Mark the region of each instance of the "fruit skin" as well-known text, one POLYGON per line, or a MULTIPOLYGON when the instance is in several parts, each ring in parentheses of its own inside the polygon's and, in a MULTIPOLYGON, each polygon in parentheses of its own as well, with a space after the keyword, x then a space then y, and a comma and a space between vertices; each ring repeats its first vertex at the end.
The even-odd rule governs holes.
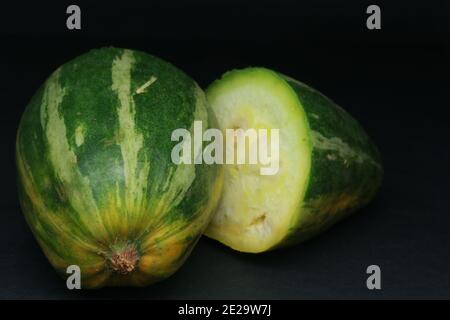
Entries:
MULTIPOLYGON (((273 83, 278 88, 282 87, 291 92, 296 104, 305 118, 303 124, 307 129, 307 142, 309 153, 304 156, 309 158, 309 168, 299 166, 298 170, 309 170, 305 184, 302 194, 298 194, 298 203, 290 219, 287 230, 277 242, 267 247, 249 248, 241 244, 229 240, 232 234, 224 235, 224 229, 220 230, 214 219, 205 233, 209 237, 217 240, 239 251, 257 253, 297 244, 310 238, 324 231, 338 221, 349 215, 368 203, 375 195, 381 184, 383 173, 383 169, 379 153, 373 142, 358 122, 345 111, 324 95, 312 88, 298 81, 280 73, 264 68, 248 68, 226 72, 222 77, 211 84, 206 91, 211 103, 221 94, 226 94, 226 90, 232 90, 232 83, 239 83, 244 86, 243 79, 247 78, 247 83, 264 78, 273 83)), ((219 127, 222 119, 218 116, 219 127)), ((300 140, 304 138, 300 136, 296 138, 300 140)), ((224 190, 228 187, 225 183, 224 190)), ((213 103, 212 108, 216 107, 213 103)))
POLYGON ((20 203, 27 222, 45 254, 58 273, 65 277, 67 266, 77 265, 81 268, 81 288, 93 288, 105 286, 144 286, 167 277, 177 270, 188 256, 207 225, 220 196, 223 177, 222 167, 212 165, 175 165, 171 159, 171 151, 176 142, 170 141, 173 129, 182 128, 191 129, 194 120, 202 120, 205 128, 216 126, 215 118, 209 109, 203 92, 194 81, 172 65, 160 59, 142 52, 111 47, 93 50, 63 65, 54 72, 32 98, 21 119, 16 140, 16 160, 20 203))
POLYGON ((308 239, 322 232, 338 221, 354 212, 372 200, 381 185, 383 174, 382 162, 378 151, 374 143, 357 121, 343 109, 331 100, 316 90, 296 80, 281 74, 298 96, 307 118, 312 149, 310 174, 308 183, 301 207, 301 213, 293 222, 285 239, 279 246, 285 246, 298 243, 308 239))

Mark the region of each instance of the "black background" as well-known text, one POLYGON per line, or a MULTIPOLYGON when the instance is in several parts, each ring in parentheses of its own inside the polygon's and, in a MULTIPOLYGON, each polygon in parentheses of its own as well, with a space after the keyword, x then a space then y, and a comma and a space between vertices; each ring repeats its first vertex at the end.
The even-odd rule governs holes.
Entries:
POLYGON ((450 217, 447 203, 450 193, 448 126, 449 106, 450 2, 373 1, 228 1, 140 2, 127 0, 116 4, 112 2, 48 1, 0 4, 0 30, 1 158, 0 247, 0 298, 222 298, 226 299, 367 298, 450 298, 450 217), (320 237, 295 247, 259 255, 240 254, 206 238, 202 238, 185 265, 171 278, 148 288, 111 288, 92 291, 69 291, 53 270, 38 247, 21 214, 17 198, 14 156, 14 141, 19 118, 33 93, 57 66, 90 49, 107 45, 140 49, 168 60, 189 74, 204 87, 228 69, 253 65, 273 68, 309 84, 329 96, 361 122, 380 149, 385 167, 385 180, 376 199, 357 214, 335 226, 320 237), (66 6, 79 3, 82 11, 82 31, 66 30, 66 6), (373 264, 380 265, 382 273, 382 290, 372 292, 366 288, 366 267, 373 264), (369 31, 366 27, 366 9, 369 4, 379 4, 382 12, 382 30, 369 31))

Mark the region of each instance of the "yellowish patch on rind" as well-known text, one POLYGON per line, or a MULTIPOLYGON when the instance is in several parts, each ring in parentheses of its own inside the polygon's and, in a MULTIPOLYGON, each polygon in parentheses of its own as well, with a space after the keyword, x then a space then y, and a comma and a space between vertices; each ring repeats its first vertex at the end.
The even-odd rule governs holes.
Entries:
POLYGON ((194 219, 188 223, 182 220, 175 221, 172 225, 162 225, 146 237, 142 244, 141 249, 143 255, 139 263, 139 271, 144 274, 151 275, 146 282, 150 283, 167 277, 176 271, 182 264, 189 254, 188 249, 191 250, 204 230, 221 197, 224 179, 224 171, 223 167, 217 167, 218 175, 210 191, 210 196, 204 206, 199 207, 197 211, 194 215, 194 219))
POLYGON ((102 263, 102 258, 98 255, 103 249, 98 243, 93 242, 78 230, 71 228, 74 226, 66 222, 64 217, 70 217, 70 212, 54 212, 46 206, 40 193, 37 188, 30 170, 22 154, 22 146, 17 142, 16 151, 16 160, 22 191, 27 200, 22 201, 22 207, 28 222, 32 226, 32 230, 34 234, 45 254, 51 263, 60 273, 64 273, 67 267, 71 264, 61 252, 57 252, 40 238, 44 235, 48 238, 53 236, 47 232, 49 228, 58 234, 58 238, 60 242, 64 243, 66 250, 70 250, 71 255, 79 265, 79 261, 89 261, 90 264, 80 265, 83 269, 86 277, 96 272, 99 267, 102 263))

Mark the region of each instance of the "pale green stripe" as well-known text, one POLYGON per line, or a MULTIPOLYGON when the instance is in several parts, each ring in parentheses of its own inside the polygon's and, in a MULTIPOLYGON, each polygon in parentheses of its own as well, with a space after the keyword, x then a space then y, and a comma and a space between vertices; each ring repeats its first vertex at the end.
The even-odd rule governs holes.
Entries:
POLYGON ((131 72, 134 62, 133 52, 129 50, 124 50, 122 55, 114 60, 112 66, 112 90, 116 92, 120 103, 117 109, 119 124, 119 133, 118 138, 124 165, 125 191, 125 203, 128 213, 132 213, 135 210, 141 210, 145 197, 145 193, 150 165, 145 156, 141 160, 141 167, 138 169, 139 159, 139 153, 144 144, 144 136, 136 129, 136 121, 135 117, 136 113, 135 103, 131 94, 131 72))
POLYGON ((82 175, 78 169, 76 155, 71 148, 68 141, 65 123, 59 109, 66 92, 61 86, 59 81, 61 69, 58 69, 47 82, 45 88, 41 106, 41 124, 45 133, 48 145, 48 156, 55 171, 57 177, 61 183, 64 191, 68 196, 67 198, 71 205, 78 213, 82 221, 86 226, 95 228, 97 234, 99 231, 98 226, 102 225, 101 219, 99 213, 90 185, 88 178, 82 175), (93 216, 98 219, 92 219, 93 216))

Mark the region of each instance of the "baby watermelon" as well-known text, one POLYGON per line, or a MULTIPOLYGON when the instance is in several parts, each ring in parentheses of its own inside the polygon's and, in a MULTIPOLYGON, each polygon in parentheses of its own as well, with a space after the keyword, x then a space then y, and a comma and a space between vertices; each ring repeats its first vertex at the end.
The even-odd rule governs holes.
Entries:
POLYGON ((216 115, 220 129, 225 130, 230 128, 279 130, 279 147, 278 158, 279 168, 274 175, 261 175, 260 165, 234 164, 225 164, 225 178, 223 195, 216 213, 205 234, 238 251, 256 253, 300 242, 317 234, 370 201, 380 185, 383 171, 378 151, 359 123, 333 102, 317 91, 285 75, 263 68, 248 68, 228 72, 207 89, 207 97, 216 115))
POLYGON ((223 178, 222 169, 215 165, 174 164, 171 159, 171 151, 176 142, 171 142, 171 132, 178 128, 192 129, 194 120, 202 121, 205 128, 216 126, 214 117, 209 111, 204 93, 193 80, 167 62, 142 52, 115 48, 101 48, 82 55, 58 68, 48 79, 32 98, 21 119, 16 140, 16 158, 21 206, 31 230, 48 259, 59 273, 66 276, 67 266, 76 265, 81 269, 81 287, 88 288, 107 286, 143 286, 168 277, 180 267, 203 232, 220 197, 223 178))

